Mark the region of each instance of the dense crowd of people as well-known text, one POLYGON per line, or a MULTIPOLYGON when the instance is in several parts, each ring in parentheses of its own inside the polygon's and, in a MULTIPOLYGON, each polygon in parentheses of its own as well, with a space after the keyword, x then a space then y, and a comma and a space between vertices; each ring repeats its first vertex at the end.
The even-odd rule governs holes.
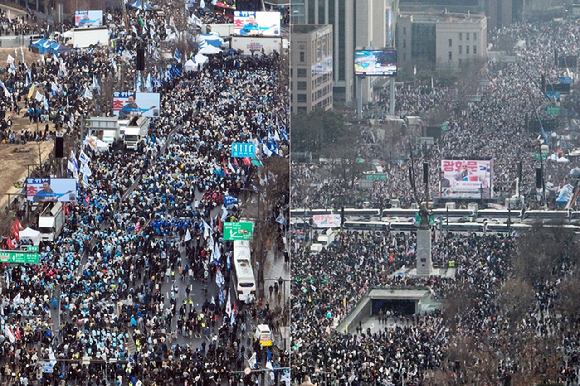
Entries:
MULTIPOLYGON (((239 205, 225 204, 223 196, 231 196, 243 205, 255 199, 264 187, 259 169, 276 157, 287 156, 288 97, 286 80, 281 79, 279 54, 243 56, 232 53, 213 55, 199 72, 182 72, 182 63, 171 59, 171 76, 159 76, 150 91, 161 93, 161 110, 135 152, 112 149, 103 153, 79 136, 81 120, 98 109, 94 99, 100 90, 94 80, 120 82, 119 65, 130 69, 136 46, 127 38, 113 47, 101 46, 50 57, 29 66, 17 62, 2 79, 7 91, 2 98, 4 109, 21 108, 29 113, 31 123, 39 115, 48 115, 52 126, 69 138, 85 144, 79 152, 78 144, 68 150, 83 168, 69 167, 69 177, 78 176, 77 202, 65 204, 66 222, 56 242, 41 244, 39 265, 3 265, 2 295, 2 376, 24 384, 208 385, 214 383, 249 384, 258 378, 242 374, 251 357, 270 368, 289 367, 289 355, 277 347, 263 348, 251 337, 252 327, 259 323, 270 323, 277 335, 286 310, 282 301, 277 308, 259 299, 247 304, 237 302, 237 291, 229 291, 233 279, 232 242, 224 240, 223 223, 240 220, 239 205), (233 142, 252 142, 257 146, 259 162, 230 157, 233 142), (47 100, 50 112, 36 113, 47 106, 44 100, 27 97, 33 84, 47 100), (52 363, 51 373, 42 373, 41 362, 52 363)), ((162 50, 169 18, 153 12, 148 20, 151 29, 163 27, 163 36, 144 32, 154 50, 162 50)), ((281 199, 262 211, 266 219, 282 230, 279 215, 288 218, 287 206, 281 199)), ((27 132, 17 135, 6 131, 4 139, 9 142, 39 140, 27 132)), ((121 13, 111 11, 104 14, 123 36, 121 13)), ((189 10, 210 22, 225 21, 196 6, 189 10)), ((138 9, 129 11, 129 22, 140 27, 138 9)), ((128 71, 123 78, 133 85, 134 72, 128 71)), ((286 184, 269 171, 272 183, 286 184)), ((162 8, 171 11, 176 4, 163 4, 162 8)), ((272 371, 272 377, 283 377, 282 371, 272 371)), ((14 240, 17 247, 27 242, 14 240)))
MULTIPOLYGON (((569 176, 570 170, 580 165, 577 157, 566 154, 573 149, 573 144, 567 132, 561 135, 551 134, 550 125, 553 119, 547 112, 547 107, 556 105, 540 89, 540 79, 544 74, 547 85, 560 83, 559 78, 569 76, 568 70, 555 65, 555 51, 561 56, 569 54, 578 41, 578 21, 570 18, 539 25, 525 24, 491 33, 487 41, 503 39, 526 42, 525 47, 514 51, 518 58, 518 63, 501 63, 490 61, 482 78, 489 85, 478 85, 473 93, 481 96, 481 102, 467 102, 458 97, 455 87, 420 84, 399 86, 396 95, 396 113, 402 115, 417 115, 423 117, 425 125, 440 125, 446 120, 448 129, 442 132, 434 146, 418 146, 414 139, 423 135, 420 127, 409 126, 396 145, 401 154, 391 160, 381 147, 358 146, 359 157, 368 161, 374 158, 387 161, 387 181, 378 181, 370 192, 359 188, 358 194, 377 199, 386 195, 408 205, 413 201, 407 193, 411 190, 408 169, 410 165, 409 155, 412 148, 417 176, 424 161, 430 165, 430 197, 439 197, 440 167, 443 159, 493 159, 493 192, 497 199, 516 195, 516 179, 518 175, 518 163, 522 162, 522 180, 519 184, 520 193, 524 196, 526 205, 532 208, 543 205, 543 199, 536 190, 535 169, 542 166, 535 156, 540 150, 538 136, 550 147, 550 156, 544 164, 544 180, 548 188, 548 204, 553 208, 560 189, 568 183, 575 184, 569 176), (538 118, 547 132, 544 136, 539 130, 538 118), (432 121, 431 115, 443 121, 432 121)), ((296 207, 313 207, 323 203, 315 188, 292 191, 296 207)), ((300 184, 308 187, 311 178, 327 179, 327 175, 337 174, 330 163, 312 171, 297 171, 300 184)), ((570 137, 574 138, 575 125, 570 120, 576 113, 573 95, 569 103, 561 103, 560 126, 571 127, 570 137)), ((381 90, 375 93, 375 99, 367 108, 373 112, 389 104, 389 90, 381 90)), ((328 178, 328 191, 339 196, 348 182, 328 178)))
MULTIPOLYGON (((514 278, 513 258, 520 252, 522 234, 498 235, 439 234, 432 242, 433 261, 440 267, 453 266, 454 277, 439 276, 413 277, 405 273, 415 265, 417 241, 414 236, 383 232, 339 230, 334 242, 320 252, 309 250, 302 231, 295 229, 292 247, 292 274, 294 278, 292 312, 293 334, 292 377, 297 384, 308 374, 322 384, 357 385, 440 385, 474 381, 492 384, 523 376, 570 385, 578 383, 577 322, 574 316, 557 314, 554 310, 566 295, 560 284, 571 278, 573 270, 568 262, 553 268, 547 281, 533 283, 526 295, 518 299, 523 304, 504 306, 505 299, 514 290, 503 285, 514 278), (345 324, 360 299, 372 288, 404 288, 423 289, 429 298, 444 301, 445 307, 440 311, 415 313, 406 317, 397 314, 379 315, 379 324, 367 329, 354 324, 345 330, 345 324), (529 347, 522 346, 521 339, 537 342, 554 342, 541 354, 525 356, 529 347), (524 310, 515 320, 512 315, 519 306, 524 310)), ((507 37, 515 42, 525 40, 525 46, 517 52, 518 63, 488 63, 484 78, 489 86, 477 86, 481 102, 462 102, 455 87, 419 85, 397 87, 396 108, 401 115, 419 115, 426 121, 446 111, 448 127, 433 146, 415 146, 413 136, 422 136, 420 128, 409 126, 397 145, 400 149, 412 149, 416 176, 424 161, 430 164, 430 198, 437 197, 439 188, 439 166, 442 159, 493 159, 493 188, 495 199, 515 195, 518 161, 523 163, 523 180, 518 185, 528 207, 544 205, 535 185, 535 169, 541 166, 534 156, 539 150, 538 134, 550 147, 551 159, 544 163, 544 178, 548 184, 548 206, 554 207, 559 188, 575 181, 569 176, 570 169, 578 166, 578 160, 566 153, 573 148, 570 140, 549 132, 545 135, 527 130, 538 117, 544 122, 550 121, 545 107, 555 105, 529 80, 545 77, 547 83, 558 83, 560 77, 569 75, 566 69, 555 66, 554 54, 573 54, 578 45, 580 22, 574 18, 563 18, 548 23, 520 25, 490 33, 489 41, 507 37)), ((399 200, 404 208, 415 202, 409 175, 412 160, 401 157, 386 165, 387 181, 375 181, 373 189, 364 189, 343 178, 340 160, 306 164, 292 163, 292 200, 294 208, 324 208, 357 205, 365 201, 378 204, 390 198, 399 200)), ((361 141, 357 146, 359 158, 387 160, 385 153, 361 141)), ((388 105, 388 93, 379 91, 366 111, 373 114, 388 105)), ((574 114, 575 105, 561 103, 563 114, 574 114)))

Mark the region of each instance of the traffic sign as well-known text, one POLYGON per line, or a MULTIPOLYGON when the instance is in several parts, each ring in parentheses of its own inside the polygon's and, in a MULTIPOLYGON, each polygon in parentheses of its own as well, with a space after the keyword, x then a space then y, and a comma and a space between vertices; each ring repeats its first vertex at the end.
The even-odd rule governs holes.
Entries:
POLYGON ((253 222, 224 222, 224 240, 232 241, 233 240, 251 240, 253 233, 253 222))
POLYGON ((387 176, 386 174, 374 173, 372 174, 365 174, 365 179, 368 180, 381 180, 379 181, 387 180, 387 176))
POLYGON ((540 157, 541 155, 541 160, 544 161, 547 159, 547 154, 545 153, 539 154, 541 153, 536 153, 535 155, 535 159, 536 161, 540 161, 540 157))
POLYGON ((27 246, 27 251, 30 252, 37 252, 39 251, 39 247, 37 246, 29 246, 31 245, 27 246))
POLYGON ((231 148, 231 156, 234 157, 242 158, 249 157, 251 158, 256 152, 256 148, 254 143, 232 143, 231 148))
POLYGON ((43 363, 42 364, 42 372, 45 373, 53 373, 53 367, 54 367, 53 363, 49 362, 45 362, 43 363))
POLYGON ((548 107, 547 108, 547 115, 559 115, 560 109, 560 107, 556 106, 550 106, 548 107))
POLYGON ((39 264, 39 254, 37 253, 22 252, 18 252, 6 250, 0 250, 0 262, 5 263, 10 263, 33 264, 39 264))

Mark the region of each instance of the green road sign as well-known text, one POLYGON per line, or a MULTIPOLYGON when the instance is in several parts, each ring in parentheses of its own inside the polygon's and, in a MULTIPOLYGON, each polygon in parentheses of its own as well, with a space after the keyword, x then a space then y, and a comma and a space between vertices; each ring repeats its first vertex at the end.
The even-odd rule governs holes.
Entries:
POLYGON ((545 153, 539 154, 541 153, 536 153, 535 155, 535 159, 536 161, 540 161, 540 157, 541 155, 541 160, 545 161, 547 158, 547 154, 545 153))
POLYGON ((444 131, 450 130, 449 129, 449 124, 446 120, 441 126, 441 130, 444 131))
POLYGON ((365 179, 368 180, 380 180, 382 181, 387 180, 387 176, 386 174, 382 174, 377 173, 373 174, 365 174, 365 179))
POLYGON ((559 115, 560 107, 556 106, 551 106, 547 107, 547 115, 559 115))
POLYGON ((39 247, 37 246, 29 246, 31 245, 27 246, 27 251, 30 252, 37 252, 39 251, 39 247))
POLYGON ((224 240, 230 240, 228 241, 237 240, 251 240, 253 233, 253 222, 224 222, 224 240))
POLYGON ((10 263, 31 264, 39 264, 39 253, 20 252, 1 250, 0 253, 0 262, 5 263, 10 263))

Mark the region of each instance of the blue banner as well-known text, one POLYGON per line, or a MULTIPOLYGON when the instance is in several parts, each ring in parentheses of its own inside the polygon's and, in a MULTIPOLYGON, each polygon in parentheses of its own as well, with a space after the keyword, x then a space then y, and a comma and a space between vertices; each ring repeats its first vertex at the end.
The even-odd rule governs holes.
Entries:
POLYGON ((226 207, 227 208, 233 205, 238 203, 239 201, 236 197, 227 195, 225 195, 224 198, 224 204, 226 207))
POLYGON ((232 151, 231 156, 241 158, 250 157, 250 158, 254 155, 256 151, 255 144, 251 143, 232 143, 231 147, 232 151))

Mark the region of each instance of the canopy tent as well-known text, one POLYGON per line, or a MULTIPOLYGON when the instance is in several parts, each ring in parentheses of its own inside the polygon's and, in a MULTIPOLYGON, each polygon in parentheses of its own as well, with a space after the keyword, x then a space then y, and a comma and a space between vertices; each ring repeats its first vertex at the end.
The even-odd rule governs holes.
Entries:
POLYGON ((40 242, 41 237, 40 236, 40 232, 32 229, 28 226, 27 228, 21 231, 19 231, 19 236, 20 240, 28 239, 32 241, 35 246, 38 246, 40 242))
POLYGON ((205 56, 200 53, 197 53, 194 58, 196 63, 200 64, 201 65, 207 63, 209 59, 205 56))
POLYGON ((40 39, 32 43, 33 46, 38 47, 42 46, 47 40, 45 39, 40 39))
POLYGON ((196 63, 191 59, 190 59, 186 62, 184 67, 186 72, 194 71, 198 71, 199 65, 196 63))
POLYGON ((220 47, 223 43, 224 45, 224 41, 218 34, 212 33, 208 34, 199 34, 197 38, 198 38, 198 45, 199 47, 203 47, 206 45, 211 45, 215 47, 220 47))
POLYGON ((59 49, 61 45, 62 44, 56 43, 58 42, 54 42, 50 45, 49 52, 53 54, 57 54, 59 53, 59 49))
POLYGON ((50 53, 50 47, 52 43, 52 42, 48 40, 44 40, 46 41, 40 46, 39 47, 39 53, 42 54, 46 53, 50 53))
POLYGON ((209 55, 214 54, 220 53, 221 51, 220 49, 214 46, 210 45, 207 45, 205 46, 199 50, 199 54, 209 55))

